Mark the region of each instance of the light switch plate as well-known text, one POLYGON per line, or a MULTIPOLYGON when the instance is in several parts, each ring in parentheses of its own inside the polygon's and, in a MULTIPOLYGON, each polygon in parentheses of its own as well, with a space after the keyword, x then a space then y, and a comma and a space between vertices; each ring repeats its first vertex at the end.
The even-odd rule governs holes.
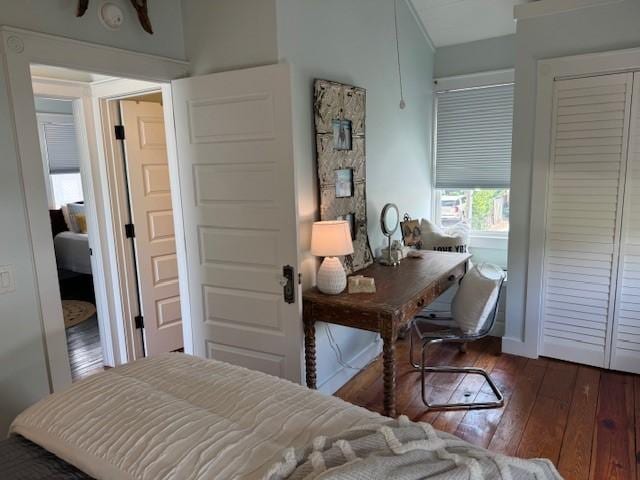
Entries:
POLYGON ((9 265, 0 266, 0 294, 4 294, 9 293, 15 291, 15 279, 14 270, 13 266, 9 265))

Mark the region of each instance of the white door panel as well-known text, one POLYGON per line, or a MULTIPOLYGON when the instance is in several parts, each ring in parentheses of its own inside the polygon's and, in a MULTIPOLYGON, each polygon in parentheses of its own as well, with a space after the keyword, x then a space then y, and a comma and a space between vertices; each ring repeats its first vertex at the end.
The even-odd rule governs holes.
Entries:
POLYGON ((281 284, 283 265, 297 266, 297 224, 292 139, 290 70, 286 65, 270 66, 180 80, 173 82, 174 109, 188 265, 194 353, 260 370, 296 381, 301 380, 302 330, 298 299, 293 303, 285 302, 281 284))
POLYGON ((121 101, 122 119, 126 134, 124 143, 127 163, 132 219, 136 229, 135 246, 142 314, 144 318, 144 336, 147 355, 154 355, 179 349, 183 347, 175 237, 164 124, 164 113, 161 104, 149 102, 121 101))
POLYGON ((616 284, 612 280, 616 274, 622 203, 621 186, 624 181, 632 80, 632 74, 618 74, 579 79, 557 80, 554 86, 554 103, 548 197, 542 311, 542 351, 543 355, 604 367, 608 366, 611 355, 612 324, 616 284))
POLYGON ((616 307, 612 343, 611 369, 640 373, 640 225, 639 217, 640 207, 640 74, 636 73, 634 77, 628 158, 626 172, 625 196, 617 284, 616 307))

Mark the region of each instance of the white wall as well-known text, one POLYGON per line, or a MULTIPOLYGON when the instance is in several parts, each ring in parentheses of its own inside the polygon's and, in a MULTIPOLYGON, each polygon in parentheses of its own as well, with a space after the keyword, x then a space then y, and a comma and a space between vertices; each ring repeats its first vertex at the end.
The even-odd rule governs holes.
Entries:
MULTIPOLYGON (((312 104, 314 79, 319 78, 357 85, 367 89, 367 186, 368 228, 374 250, 383 245, 378 219, 383 205, 389 202, 396 203, 402 213, 408 212, 415 217, 430 216, 430 149, 433 65, 434 55, 413 16, 404 1, 398 1, 403 69, 407 107, 404 111, 399 109, 399 92, 394 39, 393 2, 386 0, 277 0, 278 42, 281 60, 294 64, 296 74, 294 85, 294 113, 296 161, 301 222, 301 240, 304 252, 303 275, 305 288, 315 283, 316 262, 308 252, 310 240, 310 225, 318 218, 317 185, 312 104)), ((358 366, 369 361, 378 350, 374 334, 337 327, 332 327, 345 360, 358 366)), ((323 331, 320 327, 318 334, 318 386, 325 391, 333 391, 356 372, 341 369, 323 331)))
POLYGON ((124 24, 118 31, 112 31, 105 28, 99 20, 98 11, 102 2, 96 0, 89 2, 89 8, 83 17, 75 18, 77 0, 0 0, 0 25, 21 28, 34 31, 78 39, 94 43, 181 59, 184 59, 184 39, 182 27, 181 2, 174 0, 154 0, 149 3, 149 14, 155 33, 150 35, 143 31, 139 23, 136 12, 129 0, 110 0, 122 8, 125 15, 124 24))
POLYGON ((513 68, 515 64, 515 50, 516 44, 515 35, 507 35, 499 37, 461 44, 437 48, 435 63, 435 78, 463 75, 481 72, 501 70, 513 68))
MULTIPOLYGON (((16 292, 0 295, 0 436, 4 436, 9 424, 16 414, 49 392, 39 301, 36 291, 33 257, 26 221, 26 210, 14 139, 13 121, 9 107, 5 74, 0 68, 0 224, 6 227, 0 229, 0 265, 14 265, 16 277, 16 292)), ((76 0, 34 0, 22 2, 11 0, 0 0, 0 24, 64 36, 143 52, 175 57, 184 57, 184 48, 180 4, 172 0, 156 0, 150 2, 151 16, 156 32, 152 37, 141 30, 130 3, 125 0, 116 0, 127 13, 126 23, 119 32, 107 31, 99 22, 96 15, 99 2, 91 2, 86 17, 75 19, 76 0)))
POLYGON ((186 49, 187 57, 192 62, 192 74, 204 74, 277 63, 278 59, 275 0, 182 0, 186 49))
POLYGON ((511 231, 509 250, 509 294, 507 301, 506 335, 519 342, 523 337, 525 295, 529 238, 529 222, 531 187, 531 174, 533 154, 536 93, 536 60, 541 59, 635 47, 640 46, 640 3, 636 0, 627 0, 623 2, 604 6, 587 8, 557 15, 532 18, 518 22, 516 37, 515 106, 512 175, 512 190, 510 212, 511 231))

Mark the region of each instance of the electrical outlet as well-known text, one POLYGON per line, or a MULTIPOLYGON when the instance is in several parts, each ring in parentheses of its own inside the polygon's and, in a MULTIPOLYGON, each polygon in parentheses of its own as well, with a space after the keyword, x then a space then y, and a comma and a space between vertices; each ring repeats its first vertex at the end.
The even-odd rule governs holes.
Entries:
POLYGON ((15 291, 15 279, 14 270, 13 266, 9 265, 0 266, 0 294, 9 293, 15 291))

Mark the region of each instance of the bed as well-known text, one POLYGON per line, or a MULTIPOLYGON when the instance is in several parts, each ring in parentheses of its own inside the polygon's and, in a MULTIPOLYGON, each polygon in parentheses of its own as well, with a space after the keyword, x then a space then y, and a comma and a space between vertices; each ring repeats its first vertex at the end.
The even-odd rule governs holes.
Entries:
POLYGON ((57 264, 58 268, 82 274, 92 275, 89 247, 89 243, 88 234, 78 233, 69 231, 65 231, 57 234, 54 238, 54 246, 57 264))
POLYGON ((183 354, 169 354, 138 361, 91 377, 34 405, 17 417, 11 427, 10 439, 0 444, 0 472, 15 471, 15 477, 0 476, 8 480, 15 478, 71 480, 95 478, 99 480, 228 479, 300 480, 313 478, 338 479, 432 478, 441 480, 463 478, 560 479, 548 460, 527 461, 492 454, 424 424, 415 424, 405 419, 393 420, 281 379, 217 361, 200 359, 183 354), (55 476, 22 476, 14 458, 34 457, 26 466, 61 471, 55 476), (6 454, 11 447, 15 454, 6 454))

